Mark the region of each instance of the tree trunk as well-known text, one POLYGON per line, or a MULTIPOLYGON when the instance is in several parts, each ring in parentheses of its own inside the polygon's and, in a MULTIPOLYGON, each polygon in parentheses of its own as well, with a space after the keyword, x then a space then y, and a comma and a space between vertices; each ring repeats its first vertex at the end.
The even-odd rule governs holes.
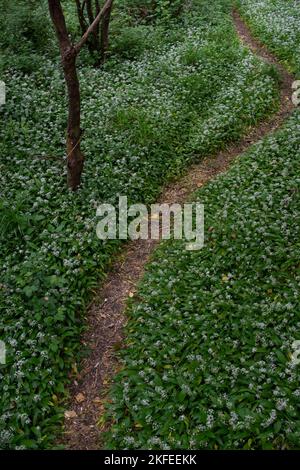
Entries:
POLYGON ((109 43, 109 31, 111 15, 113 3, 112 1, 110 8, 109 8, 106 13, 103 17, 101 25, 101 51, 100 53, 101 63, 104 63, 106 58, 106 54, 108 49, 109 43))
MULTIPOLYGON (((69 108, 67 134, 67 161, 68 183, 69 187, 74 191, 79 187, 84 164, 84 157, 81 151, 80 146, 81 136, 82 132, 80 126, 81 115, 80 110, 80 89, 76 66, 76 58, 84 44, 88 41, 90 34, 93 34, 97 28, 101 19, 111 7, 113 0, 107 0, 102 8, 83 34, 80 40, 74 46, 69 37, 61 2, 61 0, 48 0, 49 10, 50 15, 58 38, 63 68, 68 94, 69 108)), ((77 10, 81 16, 85 2, 81 3, 77 1, 77 10)))
MULTIPOLYGON (((99 53, 100 49, 99 32, 99 25, 97 25, 97 26, 94 30, 90 36, 91 50, 95 52, 99 53)), ((86 0, 86 4, 87 12, 89 20, 89 23, 92 24, 94 20, 97 15, 97 11, 95 16, 94 14, 91 0, 86 0)), ((99 13, 100 9, 98 12, 99 13)))
POLYGON ((67 136, 67 161, 68 181, 68 185, 72 190, 76 190, 79 187, 84 163, 84 157, 81 151, 80 146, 81 133, 80 122, 81 117, 80 112, 80 90, 78 77, 76 67, 76 52, 71 49, 71 51, 63 57, 63 68, 68 91, 69 105, 67 136))
MULTIPOLYGON (((95 33, 98 39, 98 44, 97 42, 98 48, 98 53, 100 53, 101 52, 100 47, 100 23, 102 22, 99 22, 95 30, 95 33)), ((99 0, 95 0, 95 4, 96 16, 98 15, 100 11, 100 7, 99 0)))
POLYGON ((84 9, 85 1, 81 6, 80 0, 76 0, 77 14, 82 34, 84 34, 86 31, 88 26, 84 16, 84 9))

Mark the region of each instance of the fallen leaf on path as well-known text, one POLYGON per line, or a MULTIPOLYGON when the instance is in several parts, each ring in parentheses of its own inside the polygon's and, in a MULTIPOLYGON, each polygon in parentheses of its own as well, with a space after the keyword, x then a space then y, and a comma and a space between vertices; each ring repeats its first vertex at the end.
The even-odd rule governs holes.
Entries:
POLYGON ((77 413, 75 411, 71 410, 69 411, 65 411, 64 415, 66 419, 70 419, 75 418, 77 417, 77 413))
POLYGON ((78 393, 75 398, 78 403, 83 403, 81 402, 85 401, 85 397, 82 393, 78 393))

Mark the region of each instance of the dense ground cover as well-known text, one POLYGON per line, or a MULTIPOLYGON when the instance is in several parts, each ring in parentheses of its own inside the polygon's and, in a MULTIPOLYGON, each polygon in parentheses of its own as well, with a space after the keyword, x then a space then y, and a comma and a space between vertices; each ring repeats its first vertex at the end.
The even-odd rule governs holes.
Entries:
POLYGON ((270 49, 274 51, 279 58, 295 72, 300 76, 300 14, 299 1, 297 0, 238 0, 239 10, 247 21, 252 30, 270 49))
POLYGON ((169 27, 162 23, 139 27, 147 33, 136 38, 136 29, 127 27, 124 41, 134 42, 136 57, 125 58, 122 54, 122 34, 117 35, 112 47, 114 55, 101 72, 85 62, 80 71, 83 104, 84 150, 87 159, 82 188, 74 195, 65 188, 64 149, 66 110, 63 79, 58 67, 58 57, 40 52, 32 67, 31 45, 24 63, 17 62, 7 54, 1 66, 1 79, 7 83, 7 103, 1 110, 0 134, 1 170, 1 234, 0 256, 3 261, 1 268, 0 333, 8 348, 7 364, 0 366, 0 447, 46 448, 52 440, 56 424, 61 418, 67 375, 76 358, 83 321, 80 315, 91 290, 103 276, 112 255, 118 247, 118 242, 100 243, 95 236, 96 205, 102 201, 115 202, 119 194, 127 195, 131 202, 151 202, 157 196, 164 182, 179 174, 191 160, 213 152, 242 133, 246 126, 256 122, 275 107, 277 98, 277 80, 275 72, 240 46, 234 32, 227 0, 219 0, 210 5, 201 0, 195 0, 193 15, 187 10, 181 20, 169 27))
POLYGON ((110 448, 195 449, 201 448, 218 449, 271 449, 300 448, 299 381, 299 366, 292 365, 293 341, 300 339, 300 272, 299 268, 300 212, 299 188, 300 178, 300 114, 298 110, 282 130, 257 144, 238 160, 228 172, 215 179, 197 193, 196 200, 205 204, 206 226, 205 248, 196 252, 186 251, 184 241, 165 242, 158 248, 139 289, 137 299, 128 310, 127 347, 122 353, 124 367, 117 377, 111 393, 110 416, 114 423, 107 444, 110 448))
MULTIPOLYGON (((115 422, 106 444, 112 448, 156 448, 160 449, 191 448, 226 449, 230 448, 267 449, 300 448, 299 395, 299 368, 291 363, 292 341, 300 339, 299 292, 299 220, 300 114, 298 110, 278 134, 269 137, 242 156, 229 172, 209 184, 196 194, 196 199, 205 204, 206 220, 206 246, 201 252, 186 252, 184 242, 165 242, 157 251, 138 292, 138 300, 130 305, 127 347, 122 354, 124 368, 117 378, 111 394, 110 417, 115 422)), ((239 0, 240 10, 256 35, 266 44, 294 71, 299 73, 299 2, 239 0)))

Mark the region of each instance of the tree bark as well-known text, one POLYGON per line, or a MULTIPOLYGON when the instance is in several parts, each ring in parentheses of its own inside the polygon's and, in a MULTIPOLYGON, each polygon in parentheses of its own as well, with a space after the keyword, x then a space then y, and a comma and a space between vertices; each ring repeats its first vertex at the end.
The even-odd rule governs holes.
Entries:
POLYGON ((81 136, 82 132, 80 126, 81 117, 80 106, 80 89, 76 66, 76 53, 72 51, 72 52, 64 57, 63 64, 64 73, 67 86, 69 103, 67 135, 67 161, 68 181, 68 185, 72 190, 76 190, 79 187, 84 164, 84 157, 81 151, 80 144, 81 136))

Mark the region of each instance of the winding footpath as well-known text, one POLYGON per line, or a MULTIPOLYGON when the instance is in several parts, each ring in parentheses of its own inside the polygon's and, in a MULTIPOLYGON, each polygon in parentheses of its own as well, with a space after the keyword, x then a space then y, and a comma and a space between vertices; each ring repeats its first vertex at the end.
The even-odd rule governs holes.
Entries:
MULTIPOLYGON (((139 240, 127 244, 113 266, 104 284, 96 295, 86 314, 88 330, 82 340, 83 346, 87 346, 91 351, 90 355, 82 362, 80 372, 71 388, 71 400, 69 406, 69 410, 66 414, 63 444, 67 449, 86 450, 92 450, 101 448, 101 435, 107 429, 100 423, 104 410, 103 401, 113 378, 119 367, 115 352, 122 345, 123 333, 123 328, 126 323, 126 318, 124 314, 128 297, 132 297, 141 278, 150 256, 158 242, 153 240, 139 240)), ((231 145, 225 150, 218 153, 214 159, 210 156, 189 168, 185 176, 174 184, 165 188, 158 202, 173 203, 182 203, 188 201, 193 192, 220 173, 225 172, 233 160, 265 136, 279 128, 294 108, 291 101, 293 77, 264 46, 252 37, 249 30, 239 15, 237 11, 233 11, 233 18, 237 33, 243 43, 264 60, 275 66, 281 76, 280 104, 278 112, 248 132, 239 142, 231 145)))

